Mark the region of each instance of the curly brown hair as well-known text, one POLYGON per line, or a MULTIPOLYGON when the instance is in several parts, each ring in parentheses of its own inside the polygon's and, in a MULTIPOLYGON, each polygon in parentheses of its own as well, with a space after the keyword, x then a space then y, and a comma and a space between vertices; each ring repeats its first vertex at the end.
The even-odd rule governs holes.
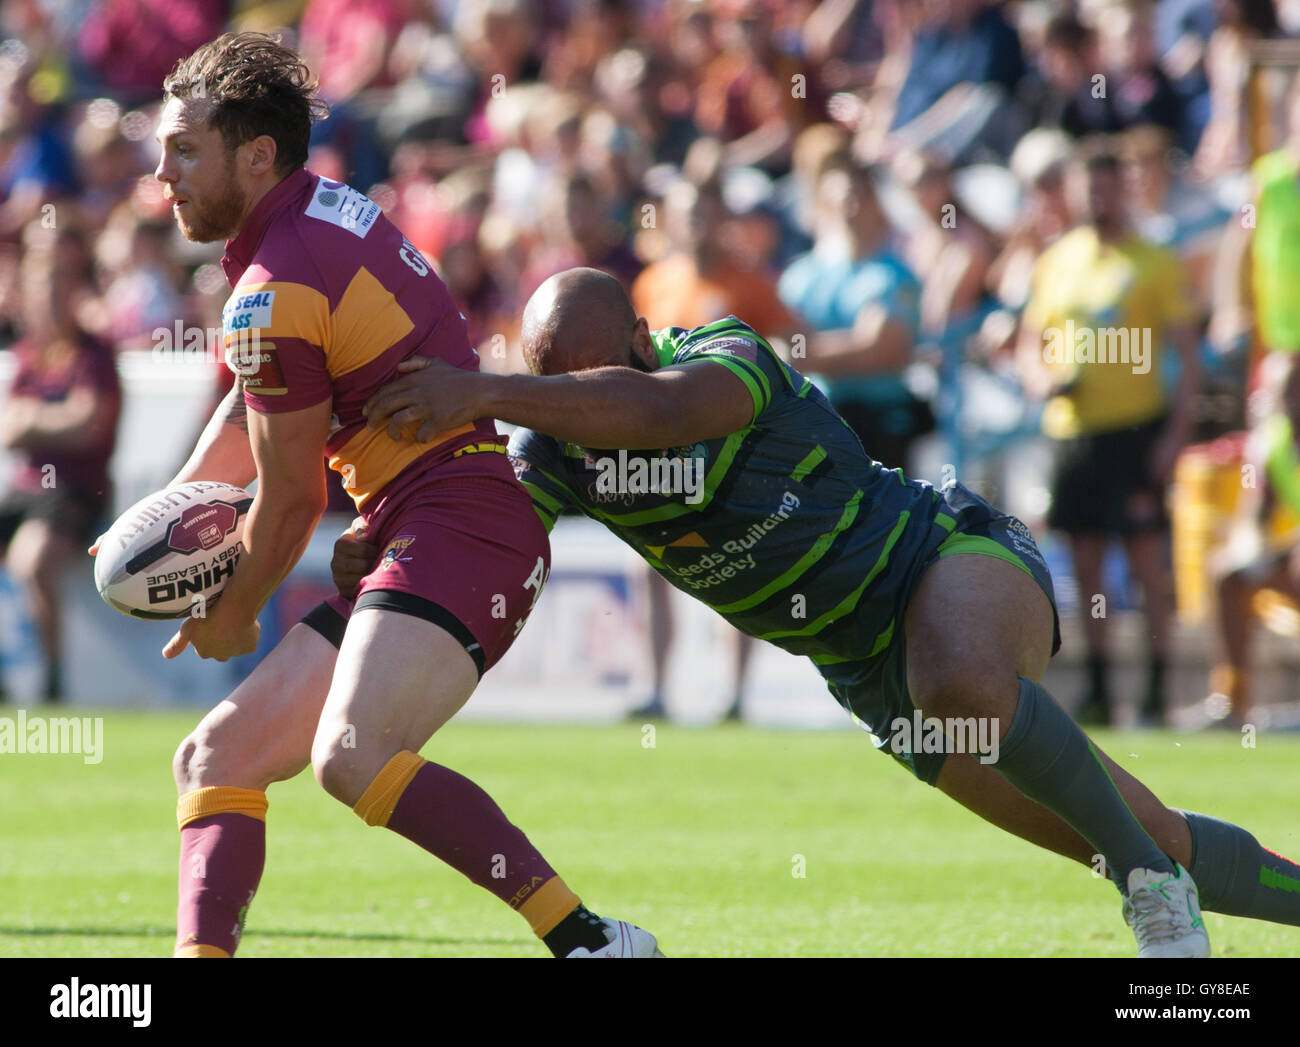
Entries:
POLYGON ((228 151, 263 134, 272 137, 277 144, 276 168, 286 174, 306 164, 312 125, 328 116, 329 105, 315 96, 316 81, 297 53, 265 33, 226 33, 182 59, 163 82, 164 97, 185 100, 204 97, 214 103, 207 124, 220 133, 228 151))

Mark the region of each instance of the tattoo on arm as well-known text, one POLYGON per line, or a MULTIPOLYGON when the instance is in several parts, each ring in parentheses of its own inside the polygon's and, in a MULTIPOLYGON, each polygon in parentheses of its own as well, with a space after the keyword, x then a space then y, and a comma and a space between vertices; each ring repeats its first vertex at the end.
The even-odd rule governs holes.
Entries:
POLYGON ((236 426, 246 435, 249 431, 247 416, 247 408, 243 393, 244 381, 242 377, 237 377, 232 393, 232 398, 223 424, 236 426))

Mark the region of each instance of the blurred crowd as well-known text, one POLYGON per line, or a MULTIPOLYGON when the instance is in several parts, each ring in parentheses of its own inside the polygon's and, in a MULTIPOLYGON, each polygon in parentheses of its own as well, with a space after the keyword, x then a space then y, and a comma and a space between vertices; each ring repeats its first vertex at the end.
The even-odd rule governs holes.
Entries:
MULTIPOLYGON (((17 273, 22 259, 58 237, 86 272, 74 304, 82 327, 117 350, 153 347, 155 331, 177 321, 214 328, 224 290, 214 263, 220 247, 187 245, 176 233, 153 172, 161 80, 177 59, 227 28, 276 29, 308 59, 334 112, 317 130, 309 167, 368 192, 439 267, 468 315, 487 367, 514 366, 514 334, 523 301, 548 274, 575 263, 604 267, 626 281, 653 325, 697 323, 742 306, 762 333, 785 338, 826 333, 860 327, 856 341, 881 343, 870 370, 891 375, 923 351, 981 334, 985 351, 1006 344, 988 315, 1024 306, 1037 253, 1074 223, 1060 177, 1075 141, 1093 132, 1119 134, 1135 224, 1149 240, 1174 248, 1190 267, 1206 302, 1214 231, 1233 203, 1221 187, 1246 168, 1244 83, 1250 41, 1284 34, 1280 18, 1298 5, 1200 0, 988 3, 983 0, 644 0, 628 3, 587 0, 315 0, 245 4, 215 0, 4 0, 0 5, 0 334, 10 344, 21 328, 17 273), (816 288, 817 264, 836 250, 883 259, 878 286, 853 290, 886 314, 870 324, 856 303, 816 288)), ((880 426, 894 438, 933 421, 913 403, 880 426)), ((827 365, 861 374, 863 360, 827 365)), ((884 386, 867 404, 900 398, 884 386)), ((826 356, 845 346, 823 338, 826 356)))
MULTIPOLYGON (((153 175, 161 80, 178 59, 228 28, 275 31, 305 56, 333 113, 316 128, 308 168, 366 191, 436 266, 463 310, 485 369, 518 371, 517 323, 531 291, 556 270, 588 264, 616 274, 652 327, 699 325, 733 312, 765 336, 801 370, 816 374, 875 459, 906 468, 918 438, 936 432, 959 471, 1041 426, 1063 443, 1097 431, 1172 422, 1141 446, 1160 460, 1155 486, 1169 483, 1176 444, 1242 424, 1249 319, 1219 258, 1223 232, 1250 200, 1247 77, 1252 46, 1300 32, 1300 0, 820 0, 0 0, 0 345, 31 356, 40 325, 28 275, 59 269, 56 310, 73 321, 66 335, 92 355, 153 348, 178 325, 211 331, 214 388, 228 379, 215 351, 227 288, 217 262, 222 248, 181 239, 153 175), (1084 296, 1095 318, 1134 311, 1127 286, 1111 288, 1098 246, 1132 241, 1150 250, 1133 263, 1153 289, 1126 323, 1156 332, 1154 379, 1116 383, 1083 404, 1070 379, 1041 366, 1042 327, 1078 313, 1084 296), (1205 389, 1228 389, 1225 409, 1207 418, 1205 389)), ((1122 536, 1146 590, 1163 585, 1145 565, 1162 552, 1133 539, 1134 519, 1066 506, 1058 516, 1091 593, 1102 584, 1089 536, 1122 536)), ((1094 628, 1092 703, 1106 706, 1104 635, 1094 628)), ((1150 708, 1159 711, 1164 640, 1154 640, 1150 708)), ((1147 596, 1157 634, 1169 600, 1147 596)), ((107 400, 118 394, 101 379, 85 379, 107 400)), ((1128 452, 1087 447, 1095 460, 1128 452)), ((1148 512, 1155 534, 1169 523, 1148 512)))

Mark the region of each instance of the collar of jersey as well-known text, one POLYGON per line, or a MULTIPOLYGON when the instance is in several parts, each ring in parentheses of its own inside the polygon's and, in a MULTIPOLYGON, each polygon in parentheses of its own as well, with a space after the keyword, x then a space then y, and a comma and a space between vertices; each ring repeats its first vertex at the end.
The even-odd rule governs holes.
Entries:
POLYGON ((305 168, 300 168, 283 179, 264 196, 249 215, 236 238, 227 242, 222 266, 232 286, 250 263, 272 218, 296 195, 313 182, 316 176, 305 168))

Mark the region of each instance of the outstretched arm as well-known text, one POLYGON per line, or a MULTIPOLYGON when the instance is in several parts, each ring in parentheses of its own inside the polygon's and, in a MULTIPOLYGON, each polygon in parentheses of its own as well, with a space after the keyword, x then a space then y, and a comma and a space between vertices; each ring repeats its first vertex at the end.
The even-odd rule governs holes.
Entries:
POLYGON ((744 382, 724 366, 702 361, 645 373, 628 367, 607 367, 554 376, 492 375, 460 370, 444 363, 417 358, 399 365, 405 375, 378 392, 365 405, 370 428, 387 428, 391 437, 425 440, 436 432, 487 417, 530 428, 567 442, 595 448, 649 448, 675 446, 729 435, 752 423, 756 404, 744 382))

